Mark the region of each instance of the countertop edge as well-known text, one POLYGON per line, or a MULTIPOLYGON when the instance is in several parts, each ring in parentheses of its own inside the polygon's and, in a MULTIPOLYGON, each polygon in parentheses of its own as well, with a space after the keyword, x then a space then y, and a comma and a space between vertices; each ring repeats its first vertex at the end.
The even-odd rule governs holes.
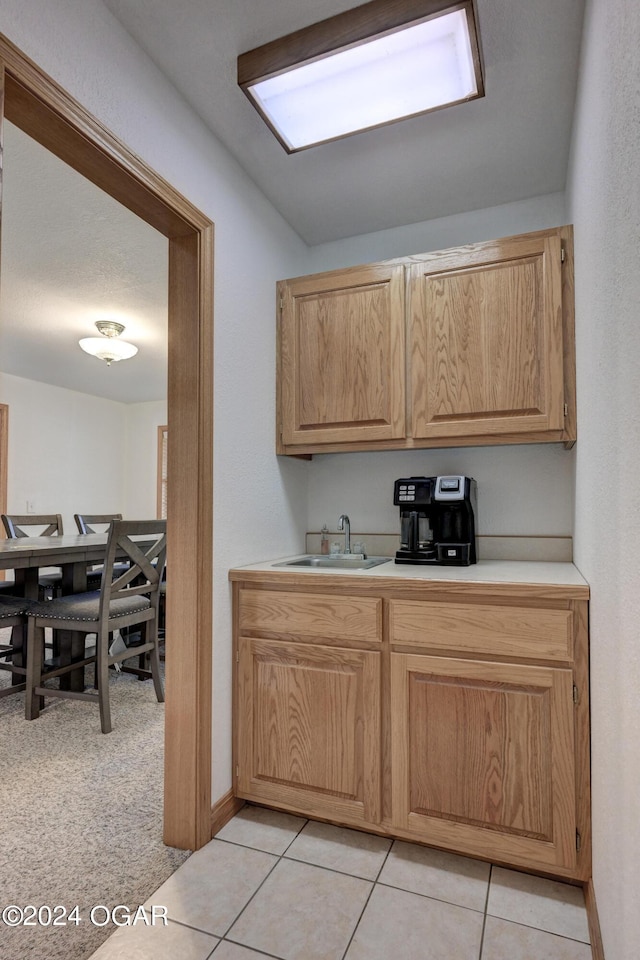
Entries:
POLYGON ((262 583, 287 587, 348 591, 352 592, 377 593, 390 591, 420 594, 445 593, 452 595, 481 596, 515 596, 536 599, 568 599, 582 600, 590 598, 589 584, 532 582, 513 579, 502 581, 488 579, 464 580, 428 578, 423 579, 367 575, 366 571, 336 573, 324 571, 318 572, 307 570, 303 572, 283 569, 261 569, 231 568, 227 576, 231 582, 262 583))

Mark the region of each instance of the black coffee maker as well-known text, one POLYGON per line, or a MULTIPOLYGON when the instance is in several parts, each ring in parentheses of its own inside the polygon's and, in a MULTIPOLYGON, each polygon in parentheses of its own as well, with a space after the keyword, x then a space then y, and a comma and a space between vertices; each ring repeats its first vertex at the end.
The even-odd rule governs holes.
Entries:
POLYGON ((477 485, 473 478, 462 476, 439 476, 435 477, 412 477, 394 481, 394 504, 400 507, 400 548, 396 553, 395 562, 404 564, 469 565, 477 562, 475 516, 477 509, 477 485))

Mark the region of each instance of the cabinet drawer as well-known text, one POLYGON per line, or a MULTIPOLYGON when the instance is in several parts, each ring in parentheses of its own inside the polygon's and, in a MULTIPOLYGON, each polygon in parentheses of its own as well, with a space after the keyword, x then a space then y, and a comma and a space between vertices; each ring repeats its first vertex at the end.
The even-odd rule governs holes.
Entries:
POLYGON ((390 601, 390 637, 393 645, 426 647, 431 650, 458 651, 471 654, 504 656, 566 662, 573 660, 573 615, 571 610, 535 608, 537 607, 463 604, 411 601, 390 601))
POLYGON ((293 635, 297 638, 372 641, 380 642, 382 622, 382 599, 371 598, 243 589, 240 593, 239 629, 241 634, 249 632, 265 632, 277 634, 293 635))

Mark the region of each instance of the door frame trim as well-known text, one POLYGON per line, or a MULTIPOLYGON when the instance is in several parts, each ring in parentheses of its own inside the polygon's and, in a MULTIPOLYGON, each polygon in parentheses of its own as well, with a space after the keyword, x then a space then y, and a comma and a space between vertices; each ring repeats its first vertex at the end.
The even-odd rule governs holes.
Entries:
POLYGON ((1 86, 0 135, 5 117, 51 152, 163 234, 169 241, 168 402, 168 550, 171 586, 167 596, 167 619, 166 688, 164 807, 164 842, 172 846, 195 850, 211 839, 211 791, 213 490, 213 223, 133 152, 10 41, 0 33, 0 82, 1 86))

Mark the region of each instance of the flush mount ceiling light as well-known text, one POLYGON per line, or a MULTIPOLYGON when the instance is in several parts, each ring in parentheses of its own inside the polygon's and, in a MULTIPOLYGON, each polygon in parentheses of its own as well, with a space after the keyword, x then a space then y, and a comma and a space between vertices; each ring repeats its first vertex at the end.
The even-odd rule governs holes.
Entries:
POLYGON ((375 0, 238 56, 238 84, 289 153, 454 104, 484 96, 479 40, 473 0, 457 3, 446 0, 375 0))
POLYGON ((84 338, 79 341, 80 347, 87 353, 106 361, 108 367, 113 362, 133 357, 139 351, 136 346, 128 342, 117 339, 125 329, 123 325, 114 321, 98 321, 94 324, 103 337, 84 338))

